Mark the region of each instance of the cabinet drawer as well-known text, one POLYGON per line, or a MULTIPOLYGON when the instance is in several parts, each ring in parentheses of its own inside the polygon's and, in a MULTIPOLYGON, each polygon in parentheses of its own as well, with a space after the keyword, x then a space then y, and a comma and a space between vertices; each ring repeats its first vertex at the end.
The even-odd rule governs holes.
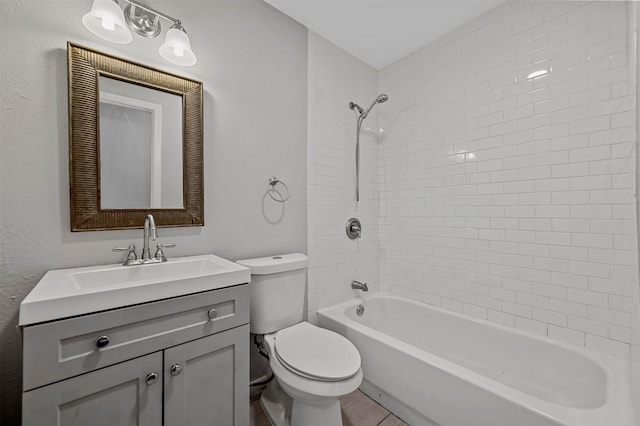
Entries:
POLYGON ((249 319, 249 288, 246 284, 223 289, 195 294, 72 318, 24 328, 23 390, 28 390, 159 350, 248 323, 249 319))

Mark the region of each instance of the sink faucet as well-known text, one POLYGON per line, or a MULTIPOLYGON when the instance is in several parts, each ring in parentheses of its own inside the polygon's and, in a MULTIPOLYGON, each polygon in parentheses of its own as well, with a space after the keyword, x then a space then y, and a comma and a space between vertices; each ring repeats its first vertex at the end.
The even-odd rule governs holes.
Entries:
POLYGON ((142 258, 138 259, 135 252, 135 247, 132 243, 127 247, 118 247, 113 249, 114 252, 128 252, 127 257, 122 266, 131 266, 158 263, 166 262, 167 259, 164 253, 163 249, 176 247, 174 243, 157 244, 157 249, 154 256, 152 258, 150 251, 149 242, 157 240, 157 234, 155 222, 152 215, 148 214, 145 218, 144 227, 142 258))
POLYGON ((143 248, 141 257, 143 261, 147 261, 151 259, 149 244, 149 240, 154 241, 158 238, 157 237, 156 227, 154 219, 152 215, 148 214, 145 219, 144 225, 143 244, 143 248))
POLYGON ((368 292, 368 287, 366 283, 362 283, 354 280, 351 284, 351 288, 354 289, 361 290, 365 292, 368 292))

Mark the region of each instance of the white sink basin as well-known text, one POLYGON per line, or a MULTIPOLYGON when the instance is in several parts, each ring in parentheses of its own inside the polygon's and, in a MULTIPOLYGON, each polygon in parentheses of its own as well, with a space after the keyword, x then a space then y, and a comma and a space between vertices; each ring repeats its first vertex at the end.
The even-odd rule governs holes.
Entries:
POLYGON ((246 283, 250 282, 250 273, 248 268, 214 255, 205 255, 170 259, 163 263, 132 266, 106 265, 49 271, 21 303, 19 322, 21 326, 136 304, 246 283))
POLYGON ((210 256, 198 258, 177 258, 167 262, 161 263, 114 268, 110 266, 78 271, 71 270, 67 273, 77 289, 106 289, 121 286, 139 285, 143 282, 176 281, 192 276, 211 275, 224 271, 226 266, 216 262, 210 256))

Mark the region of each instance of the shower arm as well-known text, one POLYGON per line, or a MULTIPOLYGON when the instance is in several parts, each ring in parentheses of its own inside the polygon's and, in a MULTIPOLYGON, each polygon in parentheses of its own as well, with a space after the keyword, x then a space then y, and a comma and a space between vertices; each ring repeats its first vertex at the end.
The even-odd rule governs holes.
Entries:
POLYGON ((367 109, 364 113, 359 114, 357 125, 356 148, 356 202, 359 202, 359 183, 360 153, 360 136, 362 123, 367 117, 369 113, 372 109, 378 102, 378 98, 376 98, 367 109))
POLYGON ((359 202, 359 179, 360 157, 360 136, 362 123, 367 117, 369 113, 373 108, 376 104, 385 102, 388 100, 388 96, 386 94, 382 94, 377 97, 365 111, 358 105, 353 102, 349 102, 349 108, 353 110, 358 116, 357 122, 356 143, 356 202, 359 202))
POLYGON ((359 202, 359 179, 360 157, 360 136, 362 123, 364 120, 364 114, 360 114, 357 121, 356 147, 356 153, 355 151, 356 161, 356 202, 359 202))

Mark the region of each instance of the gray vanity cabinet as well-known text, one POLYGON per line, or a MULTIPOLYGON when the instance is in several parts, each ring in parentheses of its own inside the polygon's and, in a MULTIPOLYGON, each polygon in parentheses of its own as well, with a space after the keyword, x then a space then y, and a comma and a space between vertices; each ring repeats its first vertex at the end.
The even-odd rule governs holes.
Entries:
POLYGON ((123 426, 146 425, 160 425, 162 421, 162 383, 161 379, 162 353, 158 352, 149 355, 59 382, 25 393, 23 397, 23 405, 29 408, 23 411, 23 425, 118 425, 123 426), (147 376, 154 373, 159 377, 156 381, 147 383, 147 376))
POLYGON ((198 425, 244 426, 249 422, 249 300, 248 285, 240 285, 227 288, 24 327, 24 362, 23 425, 198 425))
POLYGON ((164 400, 165 407, 164 418, 164 426, 199 425, 249 425, 247 395, 249 378, 247 369, 249 352, 249 325, 238 328, 171 348, 165 351, 164 400), (242 401, 247 401, 244 405, 238 403, 242 401), (177 369, 181 370, 175 375, 177 369))

